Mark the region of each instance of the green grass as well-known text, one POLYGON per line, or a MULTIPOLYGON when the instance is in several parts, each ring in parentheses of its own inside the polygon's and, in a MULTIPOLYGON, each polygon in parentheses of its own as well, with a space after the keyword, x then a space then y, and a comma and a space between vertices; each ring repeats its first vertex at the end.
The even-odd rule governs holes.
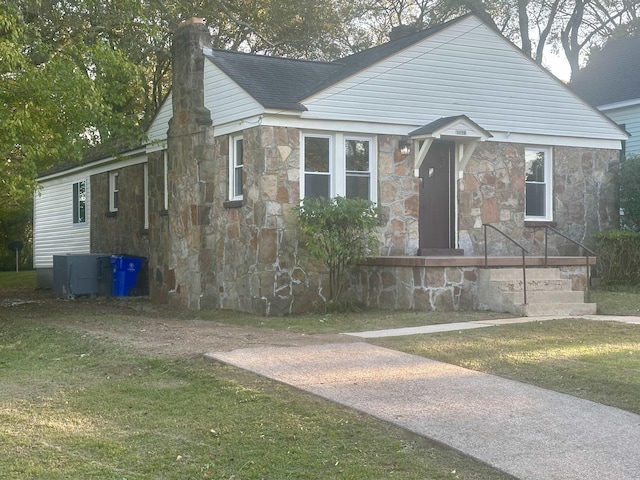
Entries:
POLYGON ((506 476, 457 453, 402 430, 240 370, 201 359, 176 359, 158 358, 122 349, 111 343, 49 326, 47 319, 21 315, 22 309, 0 309, 0 478, 67 479, 194 479, 198 478, 235 479, 328 479, 400 478, 405 479, 500 479, 506 476))
MULTIPOLYGON (((73 301, 51 300, 50 294, 40 292, 32 303, 0 308, 0 478, 67 479, 71 478, 142 479, 226 478, 247 479, 315 478, 494 479, 507 477, 452 451, 391 426, 254 375, 199 358, 162 358, 128 350, 111 343, 53 326, 59 324, 83 323, 140 324, 150 318, 201 319, 237 325, 259 326, 309 333, 330 333, 462 321, 505 316, 483 312, 459 312, 455 313, 368 311, 358 313, 265 318, 229 311, 195 312, 154 305, 143 299, 77 299, 73 301)), ((615 323, 574 320, 560 320, 431 335, 383 339, 374 343, 557 390, 640 413, 640 327, 615 323)), ((593 292, 611 315, 633 310, 636 292, 598 290, 593 292)), ((34 272, 0 273, 2 295, 16 295, 33 290, 34 272)))
POLYGON ((429 335, 381 339, 374 342, 379 345, 531 384, 617 407, 640 414, 640 326, 611 322, 599 322, 575 319, 567 320, 554 320, 429 335))
POLYGON ((640 316, 640 287, 624 287, 602 286, 591 290, 591 302, 596 302, 599 314, 618 315, 627 315, 640 316))
POLYGON ((18 291, 31 290, 35 289, 36 283, 36 275, 35 270, 27 270, 18 272, 12 271, 4 271, 0 272, 0 290, 7 290, 18 291))
POLYGON ((246 326, 277 329, 309 334, 330 333, 341 333, 406 327, 478 320, 514 317, 513 315, 504 313, 473 311, 446 312, 402 311, 378 310, 365 310, 360 312, 344 313, 294 315, 283 317, 261 317, 237 312, 225 311, 199 311, 195 316, 200 319, 215 321, 231 325, 246 326))

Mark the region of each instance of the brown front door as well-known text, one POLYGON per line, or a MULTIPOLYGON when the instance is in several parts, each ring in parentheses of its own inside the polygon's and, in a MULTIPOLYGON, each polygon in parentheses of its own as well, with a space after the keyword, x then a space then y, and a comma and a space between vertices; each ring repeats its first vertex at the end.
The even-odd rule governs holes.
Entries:
POLYGON ((453 142, 435 141, 429 150, 427 155, 420 168, 419 173, 421 180, 419 230, 420 255, 429 254, 429 249, 447 249, 454 248, 455 203, 454 188, 455 152, 453 142))

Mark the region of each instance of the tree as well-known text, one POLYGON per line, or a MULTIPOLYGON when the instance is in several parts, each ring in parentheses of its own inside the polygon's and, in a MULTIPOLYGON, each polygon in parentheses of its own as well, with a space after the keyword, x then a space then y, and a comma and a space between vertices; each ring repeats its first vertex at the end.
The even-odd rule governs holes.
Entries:
POLYGON ((305 198, 301 206, 297 208, 299 229, 302 234, 305 246, 313 257, 324 263, 329 273, 329 301, 337 300, 345 287, 345 275, 347 271, 366 258, 368 254, 377 250, 378 240, 376 229, 378 223, 377 210, 372 202, 366 199, 337 197, 331 200, 322 198, 305 198))
POLYGON ((172 33, 179 23, 193 16, 203 16, 210 26, 215 47, 307 58, 332 58, 345 52, 347 47, 341 43, 344 20, 354 16, 358 3, 329 0, 302 0, 293 4, 268 0, 179 0, 171 3, 160 0, 10 0, 0 5, 0 208, 0 219, 6 209, 20 209, 31 201, 37 174, 61 162, 78 162, 89 148, 125 143, 131 145, 142 141, 142 134, 168 92, 171 77, 170 52, 172 33))
POLYGON ((640 155, 628 157, 625 161, 621 163, 619 181, 619 194, 620 208, 624 213, 621 217, 621 223, 624 229, 640 232, 640 155))
POLYGON ((523 52, 540 64, 544 64, 545 52, 562 52, 570 65, 573 74, 579 70, 581 64, 592 48, 601 46, 607 38, 622 29, 637 29, 640 4, 632 0, 536 0, 382 0, 371 3, 363 15, 360 23, 365 25, 371 43, 379 43, 388 38, 388 33, 399 26, 410 27, 401 29, 408 32, 421 29, 441 23, 471 11, 520 47, 523 52))

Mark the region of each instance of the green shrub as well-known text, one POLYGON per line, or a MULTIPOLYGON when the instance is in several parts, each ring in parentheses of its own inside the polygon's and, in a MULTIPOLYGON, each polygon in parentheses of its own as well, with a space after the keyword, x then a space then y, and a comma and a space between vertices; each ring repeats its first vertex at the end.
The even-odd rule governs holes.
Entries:
POLYGON ((376 206, 366 199, 337 197, 331 200, 323 198, 305 198, 301 206, 297 208, 298 218, 298 227, 302 235, 303 242, 311 255, 324 263, 329 272, 329 301, 335 301, 343 291, 345 282, 345 273, 372 252, 376 251, 378 247, 376 228, 378 223, 376 206))
POLYGON ((636 231, 640 231, 640 155, 628 157, 620 166, 619 189, 619 194, 620 208, 624 213, 621 217, 621 227, 636 231))
POLYGON ((634 232, 626 230, 613 230, 594 234, 595 248, 597 256, 597 269, 601 282, 608 285, 640 285, 640 232, 634 232))

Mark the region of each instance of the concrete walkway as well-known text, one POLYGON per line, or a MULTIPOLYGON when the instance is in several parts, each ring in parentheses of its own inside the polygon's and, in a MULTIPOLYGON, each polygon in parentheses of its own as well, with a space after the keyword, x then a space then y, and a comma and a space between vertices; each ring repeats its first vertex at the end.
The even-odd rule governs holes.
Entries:
MULTIPOLYGON (((451 323, 411 327, 392 329, 344 333, 347 335, 363 338, 378 338, 443 332, 482 328, 511 324, 537 322, 556 319, 559 317, 546 316, 544 317, 523 317, 500 319, 476 321, 451 323)), ((612 321, 631 324, 636 324, 640 325, 640 317, 634 316, 585 315, 576 317, 564 317, 567 318, 578 318, 596 321, 612 321)))
MULTIPOLYGON (((270 347, 243 349, 227 352, 209 353, 208 357, 248 370, 366 413, 447 445, 521 479, 636 480, 640 478, 640 416, 625 411, 525 384, 361 342, 354 339, 354 343, 329 344, 300 347, 270 347)), ((487 327, 504 323, 544 320, 531 318, 477 322, 487 327)), ((639 317, 622 317, 628 323, 640 323, 639 317)), ((591 320, 613 320, 613 318, 596 316, 591 320)))

